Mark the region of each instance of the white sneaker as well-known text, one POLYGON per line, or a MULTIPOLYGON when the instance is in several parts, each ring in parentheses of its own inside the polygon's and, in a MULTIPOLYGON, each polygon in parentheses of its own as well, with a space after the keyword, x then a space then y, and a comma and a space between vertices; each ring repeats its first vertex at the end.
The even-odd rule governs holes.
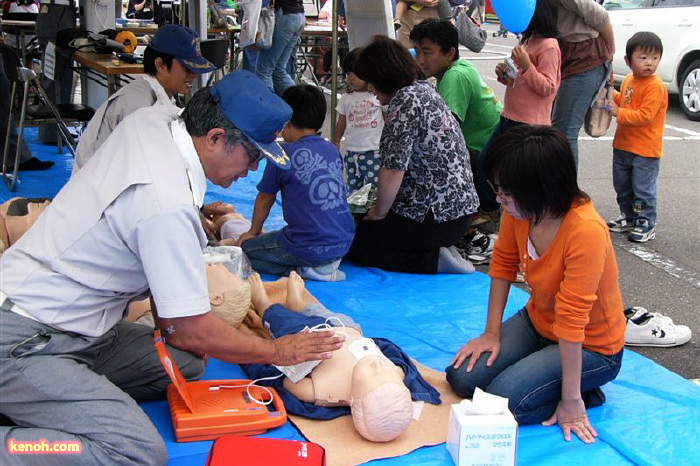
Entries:
POLYGON ((631 231, 634 227, 634 221, 628 220, 624 213, 620 213, 619 217, 613 220, 608 221, 607 225, 610 231, 615 232, 627 232, 631 231))
POLYGON ((641 307, 632 307, 624 311, 627 318, 627 325, 625 335, 625 343, 629 346, 648 346, 669 347, 681 345, 686 343, 691 339, 692 333, 689 327, 682 325, 678 325, 674 324, 671 318, 658 313, 652 313, 641 307))

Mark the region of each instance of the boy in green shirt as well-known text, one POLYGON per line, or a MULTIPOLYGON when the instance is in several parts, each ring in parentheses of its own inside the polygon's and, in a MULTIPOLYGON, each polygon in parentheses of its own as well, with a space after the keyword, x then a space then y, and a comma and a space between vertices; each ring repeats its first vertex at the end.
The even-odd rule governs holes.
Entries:
MULTIPOLYGON (((480 210, 471 223, 487 234, 497 232, 500 219, 500 206, 494 202, 490 202, 491 197, 484 195, 490 188, 477 164, 478 155, 485 145, 499 120, 503 106, 490 87, 485 84, 478 71, 469 61, 459 58, 457 28, 448 20, 439 20, 430 18, 420 22, 411 32, 410 37, 416 52, 416 60, 426 76, 437 78, 437 90, 459 122, 469 151, 475 185, 480 202, 480 210)), ((474 231, 466 235, 482 240, 474 236, 474 231)), ((485 249, 493 249, 487 244, 485 249)), ((479 262, 470 257, 473 263, 479 262)))

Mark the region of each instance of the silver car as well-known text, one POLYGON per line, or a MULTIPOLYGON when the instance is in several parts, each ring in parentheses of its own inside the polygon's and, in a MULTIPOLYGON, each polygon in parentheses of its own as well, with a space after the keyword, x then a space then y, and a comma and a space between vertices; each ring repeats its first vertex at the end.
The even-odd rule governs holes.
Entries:
POLYGON ((661 38, 664 48, 663 55, 657 73, 666 85, 669 92, 678 95, 681 108, 688 118, 694 121, 700 121, 700 0, 604 0, 603 5, 608 11, 614 29, 616 48, 613 64, 615 80, 619 82, 630 72, 624 61, 626 41, 637 31, 650 31, 655 33, 661 38))

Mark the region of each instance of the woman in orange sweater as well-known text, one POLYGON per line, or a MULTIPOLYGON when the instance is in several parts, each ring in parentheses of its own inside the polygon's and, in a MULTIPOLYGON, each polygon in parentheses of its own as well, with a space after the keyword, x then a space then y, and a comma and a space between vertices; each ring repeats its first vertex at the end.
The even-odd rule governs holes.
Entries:
POLYGON ((476 387, 509 399, 509 407, 519 423, 559 424, 566 440, 570 440, 572 432, 587 444, 593 442, 597 434, 587 417, 586 409, 600 405, 606 400, 600 387, 615 378, 620 369, 626 324, 619 285, 616 259, 607 226, 595 209, 588 195, 577 187, 575 163, 570 145, 564 135, 552 127, 524 125, 508 131, 495 142, 485 160, 484 169, 504 210, 499 234, 491 264, 491 282, 486 329, 482 335, 469 341, 459 350, 446 370, 448 382, 459 396, 471 397, 476 387), (532 293, 526 307, 502 324, 503 314, 511 284, 521 267, 532 293))

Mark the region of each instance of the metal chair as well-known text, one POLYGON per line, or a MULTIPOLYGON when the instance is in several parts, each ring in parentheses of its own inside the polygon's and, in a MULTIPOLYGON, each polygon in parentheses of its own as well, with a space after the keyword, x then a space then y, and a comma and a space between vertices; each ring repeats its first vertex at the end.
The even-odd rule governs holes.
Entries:
POLYGON ((24 129, 28 126, 38 126, 46 124, 56 124, 60 135, 71 153, 75 155, 76 143, 67 126, 78 126, 87 123, 95 113, 94 109, 81 104, 54 104, 51 100, 34 71, 23 66, 15 51, 7 46, 0 44, 0 48, 5 66, 5 72, 11 84, 10 115, 5 134, 5 144, 3 150, 2 175, 10 191, 14 191, 17 182, 24 129), (17 147, 14 157, 12 173, 8 173, 8 167, 11 161, 10 146, 10 138, 15 120, 17 124, 17 147), (33 94, 40 103, 31 105, 30 98, 33 94))

